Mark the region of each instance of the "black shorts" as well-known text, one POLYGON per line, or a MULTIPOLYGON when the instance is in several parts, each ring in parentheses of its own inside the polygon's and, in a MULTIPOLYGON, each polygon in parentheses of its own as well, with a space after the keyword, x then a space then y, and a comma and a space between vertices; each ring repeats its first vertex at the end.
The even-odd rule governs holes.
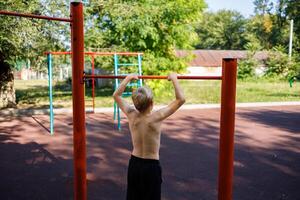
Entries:
POLYGON ((127 200, 161 200, 161 190, 162 176, 162 172, 159 160, 149 159, 145 159, 137 157, 132 155, 129 161, 127 180, 127 200))

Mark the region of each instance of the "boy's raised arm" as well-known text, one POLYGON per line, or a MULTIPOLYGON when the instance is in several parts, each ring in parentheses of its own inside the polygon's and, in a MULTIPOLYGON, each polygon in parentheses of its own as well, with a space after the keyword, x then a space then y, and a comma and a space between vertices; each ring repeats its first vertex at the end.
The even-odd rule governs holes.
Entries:
POLYGON ((116 102, 120 108, 126 115, 131 111, 131 107, 128 102, 124 99, 122 98, 122 94, 126 88, 127 84, 132 80, 137 80, 138 78, 138 76, 136 75, 128 75, 121 83, 117 89, 113 94, 113 97, 116 102))
POLYGON ((180 108, 180 106, 184 104, 185 103, 185 99, 183 91, 180 86, 177 78, 177 74, 173 73, 170 73, 167 80, 172 81, 174 87, 175 93, 175 100, 174 100, 167 106, 157 111, 154 115, 154 117, 156 121, 160 121, 168 117, 174 113, 174 112, 180 108))

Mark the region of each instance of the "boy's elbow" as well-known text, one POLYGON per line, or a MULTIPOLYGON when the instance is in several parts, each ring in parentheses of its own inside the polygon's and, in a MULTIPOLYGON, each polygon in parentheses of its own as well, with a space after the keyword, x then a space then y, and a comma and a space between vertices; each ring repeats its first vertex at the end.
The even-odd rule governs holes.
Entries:
POLYGON ((182 98, 178 98, 177 101, 180 106, 184 104, 186 100, 185 99, 183 96, 182 98))
POLYGON ((184 97, 180 99, 180 102, 182 106, 186 101, 184 97))
POLYGON ((115 91, 113 94, 113 98, 116 99, 118 95, 115 91))

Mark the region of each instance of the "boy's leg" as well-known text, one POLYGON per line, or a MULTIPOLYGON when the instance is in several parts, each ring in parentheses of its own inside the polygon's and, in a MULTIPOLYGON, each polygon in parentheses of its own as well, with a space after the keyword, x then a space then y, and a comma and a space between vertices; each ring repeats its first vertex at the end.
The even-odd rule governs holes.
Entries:
POLYGON ((127 181, 127 193, 126 200, 141 200, 141 188, 139 170, 140 170, 139 163, 134 162, 132 159, 130 159, 128 168, 127 181))
POLYGON ((144 167, 143 174, 143 181, 144 179, 142 186, 143 184, 142 192, 143 190, 143 200, 160 200, 161 198, 161 192, 162 176, 162 172, 161 167, 160 165, 155 163, 156 164, 151 164, 144 167))

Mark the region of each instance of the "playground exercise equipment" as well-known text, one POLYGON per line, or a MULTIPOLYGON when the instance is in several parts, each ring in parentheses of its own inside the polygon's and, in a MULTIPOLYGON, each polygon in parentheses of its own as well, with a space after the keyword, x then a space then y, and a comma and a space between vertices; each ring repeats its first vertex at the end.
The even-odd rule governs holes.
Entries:
MULTIPOLYGON (((178 74, 177 79, 192 80, 221 80, 222 78, 222 76, 181 76, 179 75, 178 74)), ((127 77, 123 75, 114 75, 116 76, 108 75, 84 75, 83 78, 86 79, 94 78, 107 79, 123 79, 127 77)), ((168 79, 168 76, 164 76, 150 75, 138 75, 138 78, 141 79, 168 79)))
POLYGON ((50 134, 53 135, 54 133, 54 120, 53 103, 53 97, 52 80, 52 54, 47 54, 47 58, 48 72, 48 80, 49 96, 49 106, 50 122, 50 134))
MULTIPOLYGON (((119 54, 115 53, 114 56, 114 75, 116 76, 120 75, 119 71, 123 68, 127 68, 132 66, 137 67, 137 71, 136 74, 141 75, 142 75, 142 53, 133 54, 129 55, 120 55, 123 56, 137 56, 137 63, 120 63, 119 60, 119 54)), ((114 120, 118 119, 117 120, 117 124, 118 130, 121 130, 121 122, 120 109, 116 102, 114 102, 114 120)), ((125 87, 135 87, 133 86, 139 87, 143 84, 141 79, 139 79, 136 84, 132 82, 125 87)), ((115 90, 119 87, 120 81, 119 79, 115 78, 115 82, 114 87, 115 90)), ((132 94, 132 92, 126 91, 127 92, 123 92, 122 96, 131 96, 132 94)), ((127 75, 129 74, 123 73, 122 72, 121 75, 127 75)))
POLYGON ((84 96, 84 84, 80 81, 82 81, 83 68, 84 62, 84 30, 83 23, 84 19, 83 14, 83 5, 82 1, 78 0, 71 0, 70 11, 71 18, 61 18, 51 17, 31 14, 15 13, 17 12, 0 11, 0 15, 5 15, 21 17, 41 19, 49 20, 54 21, 58 21, 71 23, 71 48, 73 53, 72 60, 72 77, 73 111, 73 139, 74 161, 74 198, 80 200, 84 200, 87 198, 87 194, 86 167, 86 143, 85 139, 86 135, 85 119, 84 96))
MULTIPOLYGON (((114 56, 114 63, 115 61, 114 68, 115 74, 117 74, 119 66, 126 66, 137 65, 138 67, 138 74, 142 75, 141 74, 141 59, 142 53, 128 52, 85 52, 84 54, 91 57, 92 73, 93 76, 95 73, 95 66, 94 61, 96 56, 114 56), (138 60, 138 64, 124 63, 118 63, 118 55, 127 56, 137 56, 138 60)), ((48 77, 49 99, 49 106, 50 128, 50 134, 53 135, 54 133, 54 121, 53 102, 53 97, 52 76, 52 56, 55 55, 70 55, 73 53, 71 52, 44 52, 47 56, 48 77)), ((92 78, 92 104, 93 114, 95 111, 95 80, 96 79, 92 78)), ((114 103, 114 120, 116 117, 116 112, 118 112, 118 127, 120 130, 120 113, 119 108, 116 108, 116 103, 114 103)), ((116 78, 115 84, 115 88, 117 88, 119 83, 116 78)), ((143 82, 139 81, 137 86, 141 86, 143 82)))
MULTIPOLYGON (((222 80, 221 95, 221 105, 220 126, 219 159, 219 167, 218 190, 218 200, 228 200, 232 199, 232 187, 233 167, 234 137, 235 115, 235 108, 236 86, 237 63, 237 59, 233 58, 224 58, 222 64, 222 76, 178 76, 178 79, 193 80, 222 80)), ((123 79, 127 76, 93 75, 84 75, 83 79, 93 78, 112 79, 123 79)), ((167 76, 158 76, 145 75, 137 77, 140 79, 167 79, 167 76)))
MULTIPOLYGON (((71 16, 71 19, 50 17, 30 14, 22 14, 14 12, 0 11, 0 15, 8 15, 22 17, 34 18, 58 21, 67 22, 71 23, 71 51, 73 52, 72 61, 72 79, 73 113, 73 129, 74 173, 74 200, 86 200, 87 198, 86 160, 86 128, 85 117, 84 94, 84 78, 88 78, 87 76, 83 76, 84 72, 84 31, 83 2, 80 0, 71 0, 70 12, 71 16)), ((235 115, 236 81, 237 63, 237 59, 233 58, 224 58, 222 64, 222 70, 221 103, 220 128, 219 155, 219 165, 218 188, 218 200, 232 200, 232 194, 233 162, 233 158, 235 115)), ((206 77, 198 77, 198 79, 209 79, 206 77)), ((167 77, 155 77, 158 78, 164 79, 167 77)))

